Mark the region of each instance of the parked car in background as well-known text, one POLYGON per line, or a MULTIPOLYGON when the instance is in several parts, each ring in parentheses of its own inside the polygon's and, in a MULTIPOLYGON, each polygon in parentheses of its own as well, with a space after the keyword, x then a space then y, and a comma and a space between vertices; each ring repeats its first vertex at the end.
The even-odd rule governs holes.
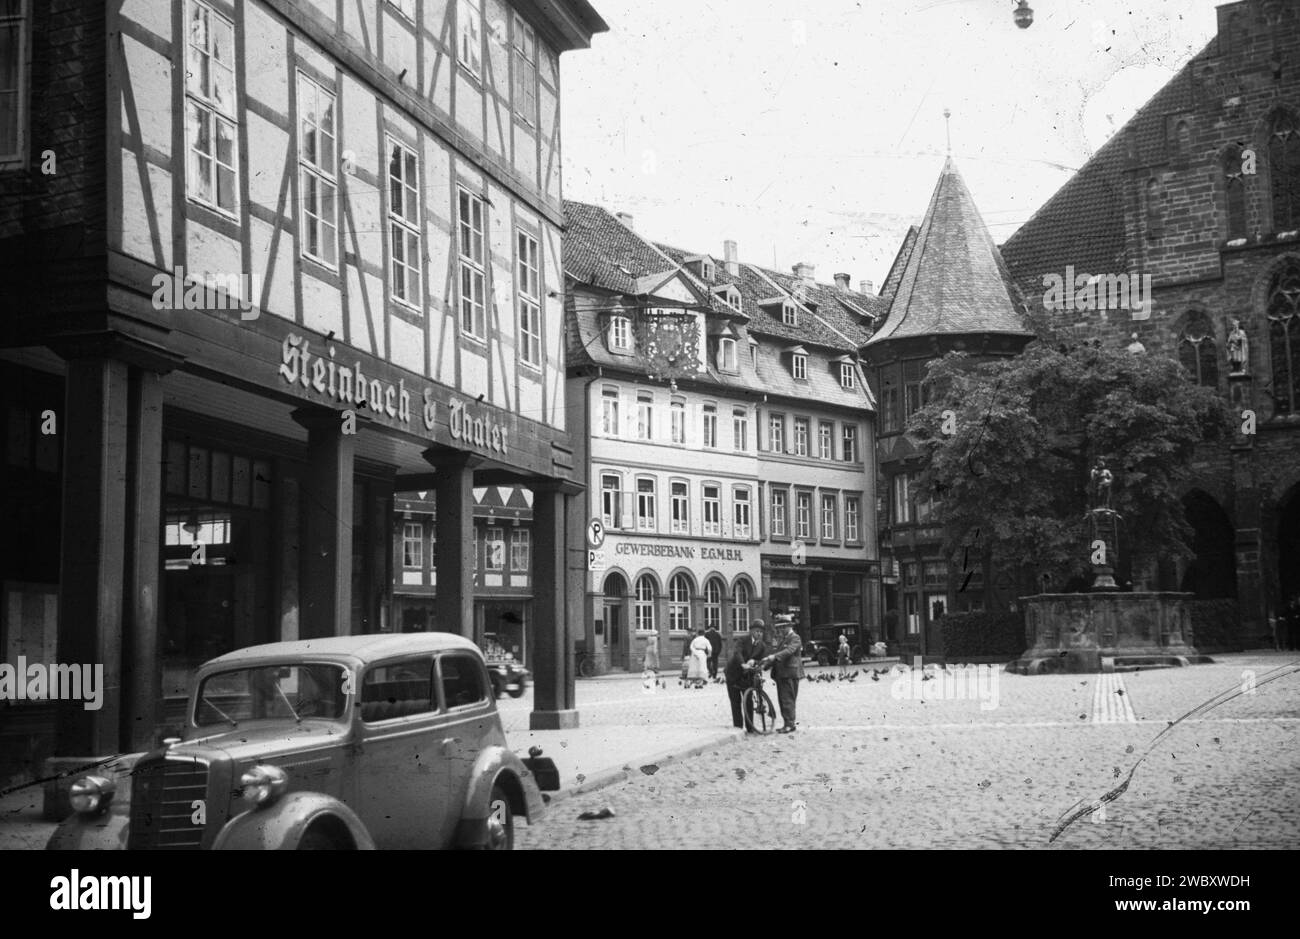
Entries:
POLYGON ((262 645, 223 655, 202 666, 194 683, 183 736, 138 759, 130 776, 117 780, 93 773, 75 781, 70 791, 74 814, 58 826, 49 848, 228 849, 513 848, 516 819, 539 820, 544 806, 533 769, 559 787, 553 764, 539 755, 522 762, 507 746, 483 653, 469 640, 445 632, 329 638, 262 645))
POLYGON ((827 665, 836 663, 840 635, 844 634, 849 642, 851 659, 854 664, 860 663, 869 653, 872 642, 870 635, 861 624, 849 622, 836 622, 812 626, 804 637, 803 656, 814 661, 819 665, 827 665))

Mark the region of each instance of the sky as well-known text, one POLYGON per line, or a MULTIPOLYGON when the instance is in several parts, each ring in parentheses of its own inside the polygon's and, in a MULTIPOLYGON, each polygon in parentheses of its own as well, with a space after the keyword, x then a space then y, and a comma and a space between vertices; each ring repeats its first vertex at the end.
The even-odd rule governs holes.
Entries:
POLYGON ((1013 21, 1014 0, 808 0, 801 4, 753 0, 591 0, 611 29, 594 37, 592 49, 566 53, 562 60, 564 196, 632 214, 637 232, 656 241, 721 256, 725 239, 738 241, 741 260, 785 270, 801 261, 815 265, 817 279, 827 283, 840 271, 881 286, 907 228, 923 217, 947 151, 944 109, 950 109, 951 152, 997 244, 1001 244, 1216 33, 1215 0, 1030 0, 1035 23, 1023 31, 1013 21))

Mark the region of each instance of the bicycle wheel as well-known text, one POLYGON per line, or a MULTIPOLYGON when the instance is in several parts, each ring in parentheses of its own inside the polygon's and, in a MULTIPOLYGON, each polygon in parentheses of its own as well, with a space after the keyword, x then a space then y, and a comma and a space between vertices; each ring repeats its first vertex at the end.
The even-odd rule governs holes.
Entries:
POLYGON ((764 735, 772 733, 776 729, 778 716, 776 709, 767 693, 759 689, 750 688, 743 695, 743 711, 748 729, 764 735))
POLYGON ((588 655, 580 659, 578 669, 579 675, 584 678, 591 678, 595 676, 596 672, 596 662, 593 656, 588 655))

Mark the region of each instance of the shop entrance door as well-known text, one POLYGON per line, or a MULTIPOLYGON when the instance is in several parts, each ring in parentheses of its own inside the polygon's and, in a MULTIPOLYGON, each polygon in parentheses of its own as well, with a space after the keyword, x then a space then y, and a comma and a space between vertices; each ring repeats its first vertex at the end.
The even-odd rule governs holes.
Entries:
POLYGON ((623 603, 606 601, 604 608, 605 636, 609 658, 607 667, 622 669, 625 665, 625 652, 626 632, 622 617, 623 609, 623 603))

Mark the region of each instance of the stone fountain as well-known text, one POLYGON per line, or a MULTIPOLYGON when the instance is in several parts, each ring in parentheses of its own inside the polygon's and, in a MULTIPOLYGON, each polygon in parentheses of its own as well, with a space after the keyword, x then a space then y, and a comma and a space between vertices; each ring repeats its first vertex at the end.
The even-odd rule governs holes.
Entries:
POLYGON ((1082 674, 1197 664, 1212 661, 1194 649, 1189 604, 1194 594, 1171 592, 1121 592, 1113 577, 1119 549, 1119 529, 1123 519, 1109 504, 1114 477, 1103 460, 1099 459, 1090 476, 1092 505, 1087 514, 1090 559, 1094 577, 1091 593, 1045 594, 1023 598, 1029 647, 1022 657, 1009 665, 1007 670, 1025 675, 1058 672, 1082 674))

